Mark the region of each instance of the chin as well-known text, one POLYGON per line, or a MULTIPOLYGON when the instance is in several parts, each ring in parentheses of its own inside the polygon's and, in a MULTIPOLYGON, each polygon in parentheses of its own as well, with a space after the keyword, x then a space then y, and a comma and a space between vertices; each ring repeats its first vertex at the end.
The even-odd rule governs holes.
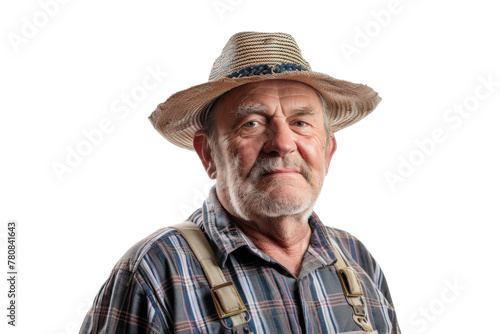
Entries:
POLYGON ((315 201, 314 195, 307 191, 288 186, 284 186, 274 188, 270 191, 255 190, 238 194, 238 200, 234 201, 233 206, 237 206, 240 210, 240 214, 248 220, 252 220, 252 216, 261 216, 273 218, 288 216, 306 216, 306 219, 311 214, 313 205, 315 201))
POLYGON ((304 181, 290 180, 279 180, 270 178, 253 184, 249 182, 243 182, 239 180, 232 183, 224 182, 220 182, 221 192, 226 194, 226 199, 225 203, 229 204, 230 210, 240 218, 250 222, 264 217, 273 218, 288 216, 293 216, 303 219, 307 219, 313 211, 313 206, 319 194, 314 186, 304 181))

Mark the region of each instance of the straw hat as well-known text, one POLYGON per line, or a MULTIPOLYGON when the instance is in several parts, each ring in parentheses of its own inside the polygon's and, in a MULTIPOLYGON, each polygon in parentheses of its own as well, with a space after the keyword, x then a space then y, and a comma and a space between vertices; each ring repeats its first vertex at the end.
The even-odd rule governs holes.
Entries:
POLYGON ((332 131, 337 131, 359 121, 373 111, 381 99, 373 89, 364 85, 336 79, 325 74, 312 71, 308 62, 302 57, 300 49, 291 35, 283 33, 240 32, 232 36, 214 63, 207 83, 200 84, 174 94, 158 106, 149 118, 155 128, 168 140, 174 144, 183 148, 193 149, 192 142, 195 133, 202 128, 205 111, 215 99, 234 88, 248 83, 265 80, 280 79, 298 81, 306 84, 317 90, 325 100, 329 114, 332 131))

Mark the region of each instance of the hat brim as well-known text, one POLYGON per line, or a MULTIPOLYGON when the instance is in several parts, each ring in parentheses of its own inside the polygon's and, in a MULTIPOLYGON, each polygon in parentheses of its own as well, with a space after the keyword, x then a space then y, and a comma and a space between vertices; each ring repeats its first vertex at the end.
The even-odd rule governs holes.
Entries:
POLYGON ((372 112, 381 100, 377 92, 368 86, 337 79, 321 73, 310 71, 292 71, 284 73, 277 73, 238 78, 224 78, 191 87, 185 90, 176 93, 171 96, 163 103, 159 104, 155 111, 149 117, 152 124, 167 140, 180 147, 193 150, 193 139, 196 132, 202 129, 202 121, 204 112, 214 99, 235 88, 249 83, 267 80, 291 80, 305 83, 319 92, 325 100, 329 113, 331 129, 333 133, 357 122, 372 112))

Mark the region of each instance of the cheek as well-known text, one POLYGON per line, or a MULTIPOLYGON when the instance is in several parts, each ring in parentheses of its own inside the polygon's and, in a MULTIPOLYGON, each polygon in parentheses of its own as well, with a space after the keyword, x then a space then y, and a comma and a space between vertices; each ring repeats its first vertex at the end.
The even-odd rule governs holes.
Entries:
POLYGON ((296 142, 302 157, 311 169, 312 170, 321 171, 325 170, 325 141, 314 138, 304 138, 296 142))
POLYGON ((263 142, 258 139, 241 139, 241 138, 236 141, 234 141, 230 144, 228 148, 230 152, 233 152, 234 159, 239 158, 241 162, 240 166, 245 176, 254 165, 256 160, 261 152, 263 146, 263 142))

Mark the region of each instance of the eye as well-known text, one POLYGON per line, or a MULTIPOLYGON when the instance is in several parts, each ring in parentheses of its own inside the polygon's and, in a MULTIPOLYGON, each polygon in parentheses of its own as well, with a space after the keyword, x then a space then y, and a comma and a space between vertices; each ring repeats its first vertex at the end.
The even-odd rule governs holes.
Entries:
POLYGON ((307 123, 303 121, 296 121, 294 124, 299 127, 303 127, 307 125, 307 123))
POLYGON ((244 123, 243 126, 249 128, 253 128, 257 127, 259 123, 256 121, 251 121, 244 123))

